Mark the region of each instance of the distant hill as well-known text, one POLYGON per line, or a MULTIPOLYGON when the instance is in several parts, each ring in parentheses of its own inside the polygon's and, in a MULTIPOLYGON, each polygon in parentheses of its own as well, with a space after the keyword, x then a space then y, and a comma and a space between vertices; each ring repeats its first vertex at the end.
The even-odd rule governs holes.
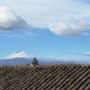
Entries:
MULTIPOLYGON (((32 58, 13 58, 11 59, 6 59, 0 60, 0 65, 11 65, 24 64, 31 64, 32 62, 32 58)), ((61 60, 60 61, 58 60, 46 59, 38 58, 37 59, 40 65, 41 64, 80 64, 76 62, 75 62, 71 61, 73 62, 67 61, 68 62, 61 60)))
MULTIPOLYGON (((0 60, 0 65, 11 65, 24 64, 31 64, 32 62, 33 57, 32 57, 31 53, 30 55, 25 52, 21 50, 19 50, 17 51, 13 53, 12 53, 4 59, 0 60)), ((61 60, 50 59, 38 58, 37 59, 40 65, 41 64, 73 64, 73 62, 61 60)), ((75 63, 74 62, 74 64, 75 64, 75 63)))
MULTIPOLYGON (((25 52, 20 50, 16 52, 11 54, 7 57, 4 59, 0 60, 0 65, 11 65, 24 64, 31 64, 32 62, 33 57, 32 57, 25 52)), ((41 64, 81 64, 84 62, 79 62, 78 60, 78 62, 74 60, 75 61, 71 60, 68 60, 66 61, 62 59, 63 60, 51 59, 45 58, 47 59, 43 58, 37 58, 37 59, 40 65, 41 64)))
POLYGON ((0 65, 10 65, 23 64, 31 64, 32 60, 31 59, 21 58, 16 58, 12 59, 6 59, 0 60, 0 65))

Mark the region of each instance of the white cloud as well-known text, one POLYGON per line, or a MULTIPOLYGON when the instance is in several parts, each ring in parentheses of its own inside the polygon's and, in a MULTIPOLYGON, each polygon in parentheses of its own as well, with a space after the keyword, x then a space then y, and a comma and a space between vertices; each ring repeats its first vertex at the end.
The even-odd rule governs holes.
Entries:
POLYGON ((5 57, 5 59, 9 59, 20 58, 30 58, 34 57, 31 53, 20 50, 19 50, 15 52, 10 54, 9 56, 5 57))
POLYGON ((36 0, 38 1, 34 0, 8 0, 8 2, 4 1, 6 0, 1 0, 0 3, 1 4, 7 5, 8 6, 12 8, 20 15, 25 18, 25 20, 33 26, 35 27, 46 28, 48 27, 48 23, 51 22, 51 23, 50 26, 49 25, 50 30, 59 35, 75 35, 82 34, 82 32, 85 32, 85 34, 82 35, 88 35, 86 34, 90 35, 85 31, 85 28, 90 27, 90 7, 89 3, 87 4, 87 1, 89 0, 36 0), (82 21, 86 21, 85 22, 82 27, 80 24, 82 21), (52 23, 56 23, 53 25, 51 25, 52 23), (86 2, 86 3, 83 3, 83 1, 86 2), (78 23, 75 22, 78 20, 78 23), (73 24, 72 22, 71 20, 73 20, 73 24), (60 26, 63 25, 62 27, 60 26), (22 1, 22 5, 21 3, 22 1), (58 27, 58 31, 57 29, 58 27))
POLYGON ((90 52, 84 52, 82 53, 79 54, 81 55, 90 57, 90 52))
POLYGON ((48 27, 48 22, 50 22, 51 20, 52 23, 62 19, 66 20, 68 18, 76 18, 84 16, 87 17, 85 16, 89 16, 90 19, 90 11, 89 13, 90 9, 89 10, 90 6, 90 5, 88 5, 84 3, 83 3, 79 0, 8 0, 8 2, 5 1, 7 0, 0 0, 0 4, 8 6, 18 13, 20 16, 21 14, 23 18, 24 17, 26 21, 36 27, 46 27, 44 28, 48 27))
POLYGON ((19 30, 21 29, 11 30, 3 30, 5 31, 1 30, 0 33, 0 38, 11 38, 16 39, 14 38, 21 39, 25 40, 30 39, 35 36, 36 36, 36 33, 31 32, 33 31, 28 30, 28 28, 24 28, 26 29, 23 29, 19 30))
POLYGON ((9 8, 4 6, 0 6, 0 30, 7 30, 11 29, 22 28, 26 27, 27 23, 20 17, 15 14, 17 13, 15 13, 9 8))
POLYGON ((80 20, 82 21, 74 20, 68 20, 68 22, 66 21, 61 21, 57 23, 51 24, 50 22, 49 26, 49 30, 54 33, 58 35, 65 36, 78 35, 89 35, 87 31, 86 30, 90 25, 88 22, 84 21, 80 20))

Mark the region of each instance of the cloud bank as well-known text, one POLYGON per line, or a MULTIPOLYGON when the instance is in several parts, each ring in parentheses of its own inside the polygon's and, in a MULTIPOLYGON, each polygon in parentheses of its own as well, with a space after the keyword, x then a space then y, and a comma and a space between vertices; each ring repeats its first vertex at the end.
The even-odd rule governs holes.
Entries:
POLYGON ((75 35, 73 36, 80 35, 89 35, 86 30, 89 28, 90 24, 87 22, 80 20, 82 21, 78 21, 72 20, 67 22, 61 21, 57 23, 53 24, 50 23, 49 26, 49 30, 54 33, 61 36, 72 36, 75 35))
POLYGON ((82 53, 79 54, 82 55, 90 57, 90 52, 84 52, 82 53))
MULTIPOLYGON (((5 3, 4 4, 11 7, 12 8, 24 17, 26 21, 32 25, 33 27, 44 28, 48 28, 48 26, 49 26, 49 30, 56 34, 60 36, 67 35, 71 36, 72 35, 90 35, 90 33, 87 32, 87 27, 89 27, 90 29, 90 1, 88 0, 42 0, 44 1, 40 0, 24 0, 26 1, 22 0, 12 0, 14 1, 8 0, 9 3, 8 4, 5 0, 1 0, 0 2, 1 4, 5 3), (21 3, 22 1, 22 5, 21 3), (48 24, 49 22, 49 25, 48 24)), ((17 27, 22 27, 21 21, 24 22, 26 22, 20 19, 18 19, 18 20, 20 24, 14 24, 17 27), (19 25, 21 26, 18 26, 19 25)), ((9 11, 12 13, 14 13, 11 10, 9 11)), ((6 29, 8 25, 6 23, 6 29)), ((13 16, 17 17, 16 15, 13 16)), ((11 28, 15 26, 11 25, 13 26, 11 28)), ((16 23, 17 19, 15 22, 16 23)))
POLYGON ((27 23, 19 16, 15 14, 17 13, 15 13, 9 8, 4 6, 0 6, 0 30, 4 30, 17 29, 23 28, 27 26, 27 23))

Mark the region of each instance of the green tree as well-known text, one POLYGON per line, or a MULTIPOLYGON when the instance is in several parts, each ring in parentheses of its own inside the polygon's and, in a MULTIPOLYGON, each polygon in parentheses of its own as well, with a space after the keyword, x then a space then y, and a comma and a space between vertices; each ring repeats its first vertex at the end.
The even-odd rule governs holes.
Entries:
POLYGON ((37 58, 34 57, 32 61, 32 64, 35 65, 39 65, 37 58))

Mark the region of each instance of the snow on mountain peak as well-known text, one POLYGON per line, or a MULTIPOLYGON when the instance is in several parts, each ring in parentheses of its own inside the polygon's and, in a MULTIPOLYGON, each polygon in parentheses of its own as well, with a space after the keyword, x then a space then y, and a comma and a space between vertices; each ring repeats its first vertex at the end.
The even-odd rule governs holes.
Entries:
POLYGON ((29 58, 31 56, 29 55, 25 52, 20 50, 18 51, 14 53, 13 53, 7 57, 8 59, 17 58, 29 58))

